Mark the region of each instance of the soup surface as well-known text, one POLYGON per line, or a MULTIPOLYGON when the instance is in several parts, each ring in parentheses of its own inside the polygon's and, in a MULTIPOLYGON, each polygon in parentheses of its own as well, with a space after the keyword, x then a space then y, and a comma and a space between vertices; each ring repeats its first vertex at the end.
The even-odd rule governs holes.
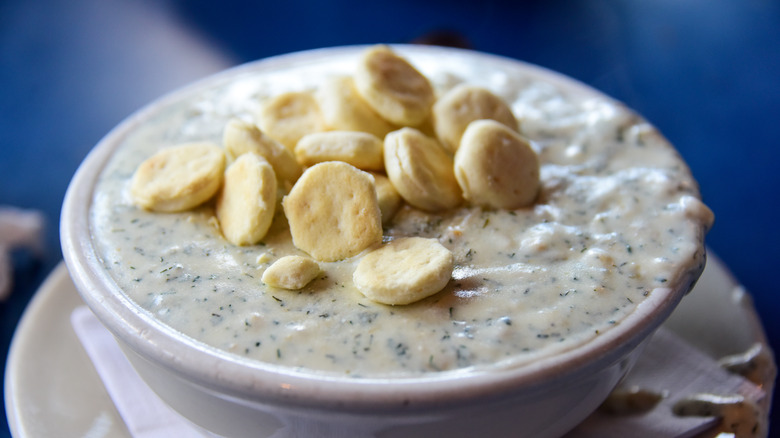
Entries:
POLYGON ((303 289, 295 291, 272 288, 260 281, 265 268, 283 255, 305 254, 294 246, 281 207, 261 244, 238 247, 225 240, 216 225, 212 203, 184 213, 153 213, 134 206, 128 193, 128 184, 138 164, 162 148, 184 142, 209 141, 220 143, 225 124, 234 116, 251 121, 263 100, 286 91, 314 90, 324 77, 352 73, 358 50, 287 59, 238 69, 172 96, 162 107, 147 113, 141 126, 126 136, 98 182, 89 220, 95 245, 107 271, 127 296, 163 323, 199 341, 242 357, 301 370, 359 377, 417 376, 442 371, 475 369, 496 364, 522 362, 580 345, 619 323, 656 288, 681 287, 704 266, 703 236, 712 219, 708 209, 699 201, 697 186, 679 155, 652 126, 620 104, 546 72, 511 61, 467 53, 408 48, 398 50, 429 78, 438 95, 462 82, 482 86, 505 99, 520 122, 521 133, 532 141, 541 163, 541 192, 532 207, 515 210, 493 210, 464 206, 433 215, 405 205, 384 229, 385 241, 405 235, 435 238, 455 255, 452 279, 441 292, 407 306, 388 306, 367 300, 354 286, 351 278, 361 255, 337 262, 320 263, 323 273, 303 289))

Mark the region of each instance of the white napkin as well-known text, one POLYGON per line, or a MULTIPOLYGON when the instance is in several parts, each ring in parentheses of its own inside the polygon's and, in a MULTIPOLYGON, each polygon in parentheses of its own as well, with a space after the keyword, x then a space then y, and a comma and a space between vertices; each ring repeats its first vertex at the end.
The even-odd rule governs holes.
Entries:
POLYGON ((132 436, 138 438, 203 438, 207 435, 168 406, 143 381, 123 354, 113 336, 99 321, 87 307, 82 306, 74 310, 71 316, 71 322, 78 337, 93 363, 109 394, 132 436))
POLYGON ((728 372, 718 365, 716 361, 681 339, 671 331, 661 328, 654 334, 634 367, 621 384, 625 389, 634 386, 656 393, 667 394, 652 410, 642 415, 611 415, 597 411, 565 437, 567 438, 656 437, 683 438, 693 437, 715 425, 719 419, 711 417, 681 417, 672 414, 672 408, 679 400, 701 393, 724 395, 741 395, 749 400, 758 401, 764 397, 764 391, 744 378, 728 372))
MULTIPOLYGON (((631 373, 626 378, 622 385, 630 386, 635 385, 654 392, 664 392, 668 395, 652 410, 642 415, 617 416, 596 412, 564 438, 658 438, 683 438, 692 437, 714 425, 718 419, 710 417, 678 417, 672 414, 671 408, 677 400, 702 392, 717 394, 740 394, 751 400, 760 400, 764 395, 763 391, 745 379, 724 371, 715 361, 679 338, 671 332, 662 328, 651 339, 631 373)), ((71 320, 77 335, 87 352, 131 434, 137 438, 201 438, 214 435, 199 429, 166 405, 141 379, 124 356, 112 335, 102 325, 87 307, 80 307, 73 312, 71 320)))

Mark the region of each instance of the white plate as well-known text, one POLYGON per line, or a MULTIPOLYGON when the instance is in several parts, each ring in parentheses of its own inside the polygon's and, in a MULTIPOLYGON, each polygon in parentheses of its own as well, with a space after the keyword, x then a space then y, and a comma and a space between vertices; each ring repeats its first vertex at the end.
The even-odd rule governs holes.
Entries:
POLYGON ((70 313, 83 303, 70 278, 64 263, 60 263, 39 289, 26 309, 13 338, 6 367, 5 386, 5 401, 8 420, 12 435, 17 438, 82 437, 88 438, 109 437, 131 437, 115 408, 100 379, 72 329, 70 321, 70 313))
MULTIPOLYGON (((26 310, 14 336, 7 363, 5 381, 5 398, 8 420, 12 434, 17 438, 77 436, 93 438, 102 437, 130 437, 91 363, 72 330, 70 323, 70 313, 83 303, 69 277, 64 264, 60 264, 41 287, 26 310)), ((760 322, 749 296, 732 277, 720 260, 710 253, 707 266, 695 289, 686 297, 665 326, 705 352, 715 358, 743 352, 757 342, 769 348, 760 322)), ((773 381, 764 384, 770 401, 773 381)))

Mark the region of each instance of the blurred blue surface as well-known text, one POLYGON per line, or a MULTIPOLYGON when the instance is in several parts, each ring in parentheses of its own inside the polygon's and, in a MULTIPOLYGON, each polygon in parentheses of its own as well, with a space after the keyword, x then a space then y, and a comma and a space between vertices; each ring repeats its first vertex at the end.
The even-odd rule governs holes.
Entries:
MULTIPOLYGON (((780 2, 765 0, 658 0, 650 2, 607 0, 585 2, 485 0, 472 3, 440 0, 250 2, 90 0, 0 0, 0 204, 42 210, 48 221, 45 256, 41 261, 23 252, 14 254, 16 282, 11 298, 0 304, 0 348, 6 352, 16 323, 38 285, 61 258, 57 229, 59 210, 68 181, 89 149, 119 121, 150 100, 186 83, 232 65, 292 51, 347 44, 411 42, 444 30, 461 36, 473 49, 507 56, 557 70, 601 90, 635 108, 658 127, 680 151, 700 183, 704 200, 716 213, 716 222, 707 242, 752 294, 775 352, 780 350, 780 323, 774 314, 779 304, 774 277, 780 240, 777 226, 780 148, 780 2)), ((0 426, 0 436, 8 435, 7 426, 0 426)))

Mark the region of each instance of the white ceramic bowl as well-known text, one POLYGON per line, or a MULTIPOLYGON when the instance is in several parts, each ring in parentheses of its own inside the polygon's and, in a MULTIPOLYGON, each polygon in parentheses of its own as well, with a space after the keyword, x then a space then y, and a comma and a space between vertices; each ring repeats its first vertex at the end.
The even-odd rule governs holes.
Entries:
MULTIPOLYGON (((131 301, 106 272, 93 244, 88 217, 97 178, 107 161, 125 137, 182 97, 208 88, 211 84, 252 72, 278 71, 288 66, 361 50, 358 46, 314 51, 268 59, 233 69, 166 96, 126 120, 100 142, 81 165, 68 190, 62 211, 61 234, 64 257, 71 275, 84 300, 116 338, 141 376, 167 403, 195 423, 218 435, 241 437, 291 436, 312 437, 343 437, 380 436, 427 437, 439 434, 454 437, 482 436, 487 433, 520 437, 559 437, 584 419, 598 406, 635 362, 643 343, 670 314, 701 273, 695 270, 668 287, 656 289, 620 324, 577 348, 520 366, 491 369, 470 373, 447 373, 404 379, 355 379, 314 375, 246 360, 182 336, 131 301)), ((430 47, 406 47, 406 51, 434 52, 476 63, 491 63, 540 77, 568 89, 600 96, 597 92, 555 73, 514 61, 478 53, 430 47)))

